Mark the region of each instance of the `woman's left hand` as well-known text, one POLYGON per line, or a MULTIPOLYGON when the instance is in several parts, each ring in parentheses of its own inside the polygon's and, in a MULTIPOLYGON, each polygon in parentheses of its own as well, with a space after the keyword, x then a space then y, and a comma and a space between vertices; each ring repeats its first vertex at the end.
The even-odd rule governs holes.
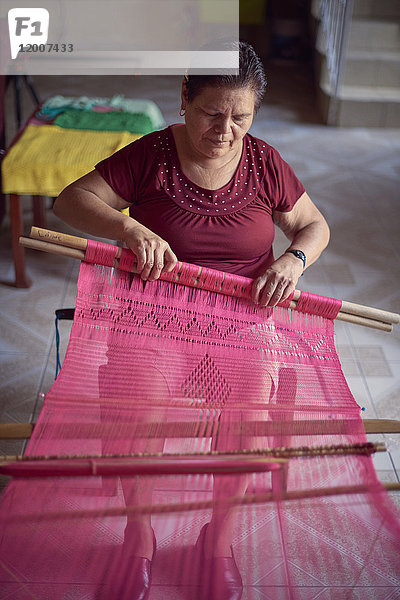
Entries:
POLYGON ((297 282, 303 271, 303 264, 301 260, 289 253, 283 255, 278 259, 266 270, 264 274, 255 279, 252 288, 252 298, 255 303, 261 306, 274 306, 288 298, 295 289, 297 282))

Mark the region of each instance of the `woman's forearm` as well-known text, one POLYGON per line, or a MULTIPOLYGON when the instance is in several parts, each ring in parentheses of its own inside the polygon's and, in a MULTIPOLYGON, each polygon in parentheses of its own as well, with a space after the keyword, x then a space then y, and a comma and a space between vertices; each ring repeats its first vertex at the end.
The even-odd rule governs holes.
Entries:
POLYGON ((294 290, 298 280, 305 268, 315 262, 329 242, 329 228, 324 218, 311 201, 305 192, 290 213, 275 213, 274 218, 275 222, 282 230, 290 242, 289 248, 269 266, 263 274, 256 279, 253 285, 253 300, 263 306, 273 306, 289 297, 294 290), (305 256, 305 266, 302 257, 297 256, 287 250, 300 250, 305 256))
POLYGON ((144 279, 154 280, 158 278, 162 272, 170 271, 178 260, 166 241, 131 217, 120 211, 130 205, 115 194, 111 188, 94 172, 68 187, 58 197, 54 205, 54 211, 56 215, 70 225, 84 232, 98 237, 102 237, 125 242, 136 256, 136 264, 135 271, 144 279))
POLYGON ((109 239, 120 240, 124 239, 124 234, 126 226, 126 221, 131 218, 122 213, 117 209, 109 205, 101 199, 93 192, 82 188, 77 185, 73 185, 66 188, 55 201, 53 212, 61 219, 73 227, 88 234, 109 239))
POLYGON ((300 250, 306 255, 306 268, 312 264, 318 259, 322 252, 328 246, 330 235, 329 228, 325 220, 323 219, 308 224, 302 229, 296 232, 292 239, 288 250, 293 249, 300 250))

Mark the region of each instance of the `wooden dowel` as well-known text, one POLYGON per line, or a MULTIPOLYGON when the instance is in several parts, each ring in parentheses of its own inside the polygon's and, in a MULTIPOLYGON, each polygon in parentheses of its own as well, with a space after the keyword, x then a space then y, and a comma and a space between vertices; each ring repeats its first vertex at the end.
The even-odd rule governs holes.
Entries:
POLYGON ((30 238, 36 239, 45 242, 53 243, 54 244, 64 246, 71 248, 80 250, 85 251, 87 247, 87 239, 67 234, 56 232, 49 230, 37 227, 32 227, 30 233, 30 238))
POLYGON ((353 303, 346 301, 342 301, 341 312, 351 314, 389 323, 398 324, 400 321, 400 314, 394 313, 380 309, 375 308, 361 305, 353 303))
MULTIPOLYGON (((294 435, 325 434, 345 434, 352 430, 359 431, 361 423, 367 434, 379 434, 400 433, 400 420, 364 419, 353 424, 351 420, 344 422, 339 420, 315 421, 297 421, 280 423, 279 421, 246 421, 237 424, 237 430, 232 431, 233 435, 261 436, 294 435)), ((139 423, 132 425, 127 424, 118 426, 118 433, 122 436, 149 438, 173 438, 211 437, 217 434, 217 427, 207 427, 203 430, 197 422, 175 422, 158 423, 156 429, 152 423, 139 423)), ((79 434, 76 430, 76 424, 62 423, 60 427, 60 438, 63 434, 65 439, 99 439, 110 429, 115 428, 114 424, 99 423, 89 424, 79 424, 79 434)), ((35 424, 27 423, 16 424, 0 424, 0 439, 30 439, 35 424)), ((57 437, 57 429, 53 434, 57 437)))
POLYGON ((370 434, 387 433, 385 434, 394 433, 400 433, 400 420, 376 419, 363 419, 362 422, 364 426, 366 433, 370 434))
POLYGON ((388 491, 400 491, 400 483, 396 482, 391 482, 393 483, 383 483, 383 485, 386 489, 388 491))
POLYGON ((73 258, 80 260, 83 260, 85 256, 85 252, 82 250, 55 244, 56 243, 47 242, 29 238, 24 237, 20 237, 19 240, 20 245, 29 248, 43 251, 55 254, 73 258))
POLYGON ((6 423, 4 424, 0 424, 0 439, 29 439, 33 433, 34 424, 28 423, 6 423))
POLYGON ((391 323, 383 322, 376 320, 353 314, 344 313, 340 311, 336 317, 335 320, 341 321, 353 324, 360 325, 370 328, 380 330, 388 333, 392 332, 393 327, 391 323))
MULTIPOLYGON (((31 238, 20 238, 20 242, 23 246, 31 248, 40 249, 49 252, 53 252, 52 247, 54 247, 54 253, 80 259, 84 258, 84 252, 87 247, 87 239, 60 233, 36 227, 32 227, 31 232, 31 238), (74 254, 71 250, 82 252, 82 254, 74 254), (32 240, 37 240, 40 245, 35 245, 32 240), (65 249, 65 252, 61 251, 61 247, 65 249), (31 243, 27 240, 31 239, 31 243)), ((341 310, 336 318, 342 321, 365 326, 387 332, 391 332, 393 327, 389 324, 395 324, 400 322, 400 315, 379 309, 374 308, 343 301, 341 310)), ((290 308, 296 309, 296 303, 301 294, 301 290, 295 290, 290 308)))

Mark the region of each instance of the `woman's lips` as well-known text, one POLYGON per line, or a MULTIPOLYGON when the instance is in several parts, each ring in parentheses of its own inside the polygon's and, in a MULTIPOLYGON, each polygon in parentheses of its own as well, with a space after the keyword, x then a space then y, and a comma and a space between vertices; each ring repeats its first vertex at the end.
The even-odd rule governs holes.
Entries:
POLYGON ((217 146, 222 146, 229 143, 229 141, 227 140, 217 140, 209 139, 209 141, 213 144, 217 146))

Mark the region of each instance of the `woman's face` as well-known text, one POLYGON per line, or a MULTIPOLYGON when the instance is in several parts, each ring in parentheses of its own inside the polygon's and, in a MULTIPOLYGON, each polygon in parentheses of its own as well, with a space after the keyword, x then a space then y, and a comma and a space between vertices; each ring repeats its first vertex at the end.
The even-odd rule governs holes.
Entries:
POLYGON ((212 158, 219 158, 242 148, 242 139, 249 129, 252 123, 254 113, 255 93, 249 88, 229 88, 205 87, 191 102, 187 101, 186 87, 183 83, 182 90, 182 106, 185 110, 186 131, 190 145, 195 152, 205 157, 212 158))

